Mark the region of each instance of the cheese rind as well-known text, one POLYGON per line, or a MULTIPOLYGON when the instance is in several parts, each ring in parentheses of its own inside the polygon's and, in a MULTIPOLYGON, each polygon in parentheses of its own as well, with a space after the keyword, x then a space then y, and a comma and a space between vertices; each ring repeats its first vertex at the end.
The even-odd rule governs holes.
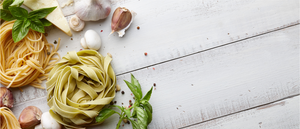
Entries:
POLYGON ((62 11, 57 1, 58 0, 24 0, 24 5, 33 10, 35 10, 43 8, 47 8, 56 6, 58 7, 45 18, 48 20, 57 27, 69 36, 72 36, 72 34, 68 23, 62 12, 62 11))

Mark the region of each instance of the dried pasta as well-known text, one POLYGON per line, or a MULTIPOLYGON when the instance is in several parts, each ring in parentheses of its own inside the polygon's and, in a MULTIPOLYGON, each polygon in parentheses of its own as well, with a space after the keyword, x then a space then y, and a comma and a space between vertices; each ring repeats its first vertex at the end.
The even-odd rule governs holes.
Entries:
POLYGON ((12 87, 19 87, 27 85, 30 85, 35 87, 45 89, 40 85, 43 80, 47 79, 48 74, 53 67, 56 62, 60 59, 59 55, 57 52, 60 42, 60 38, 56 48, 53 44, 47 42, 46 37, 41 33, 37 32, 30 29, 28 33, 25 38, 15 44, 12 38, 12 29, 14 21, 6 21, 1 25, 0 30, 0 83, 4 84, 7 88, 12 87), (54 55, 58 55, 58 57, 54 57, 54 55))
POLYGON ((14 115, 10 109, 6 107, 1 107, 0 110, 0 125, 1 129, 21 129, 20 125, 17 118, 14 115))
POLYGON ((46 83, 47 87, 47 99, 50 109, 49 111, 52 117, 58 122, 68 128, 73 128, 86 127, 84 126, 99 124, 95 122, 94 118, 98 115, 99 111, 107 104, 111 102, 115 96, 115 92, 116 76, 110 64, 112 58, 108 56, 104 57, 96 51, 92 50, 84 50, 76 53, 76 51, 70 52, 59 61, 54 67, 51 71, 49 75, 49 79, 46 83))

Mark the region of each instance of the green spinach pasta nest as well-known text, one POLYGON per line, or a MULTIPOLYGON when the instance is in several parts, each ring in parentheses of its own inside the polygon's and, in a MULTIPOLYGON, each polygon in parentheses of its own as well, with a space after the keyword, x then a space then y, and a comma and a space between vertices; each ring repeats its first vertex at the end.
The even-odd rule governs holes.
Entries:
POLYGON ((115 96, 115 92, 116 76, 110 64, 112 58, 108 56, 104 57, 96 51, 92 50, 84 50, 77 52, 68 52, 68 54, 63 57, 61 61, 59 61, 51 71, 48 78, 50 79, 46 82, 47 88, 47 101, 50 108, 49 112, 54 119, 61 124, 68 128, 75 128, 98 124, 94 119, 102 108, 113 100, 115 96))

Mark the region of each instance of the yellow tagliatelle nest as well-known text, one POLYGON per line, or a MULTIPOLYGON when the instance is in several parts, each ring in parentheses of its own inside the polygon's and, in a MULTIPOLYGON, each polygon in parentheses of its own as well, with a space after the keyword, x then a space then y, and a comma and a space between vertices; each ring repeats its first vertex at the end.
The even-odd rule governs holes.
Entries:
POLYGON ((17 118, 14 115, 10 109, 6 107, 1 107, 0 110, 0 128, 3 129, 21 129, 20 125, 17 118))
POLYGON ((108 56, 104 57, 96 51, 92 50, 84 50, 77 52, 68 52, 68 54, 62 58, 62 60, 57 63, 51 71, 49 75, 49 79, 46 84, 47 86, 47 98, 48 104, 50 108, 50 113, 53 118, 58 122, 69 128, 76 128, 95 124, 95 118, 103 107, 108 104, 113 100, 115 96, 115 92, 116 76, 110 64, 112 58, 108 56))

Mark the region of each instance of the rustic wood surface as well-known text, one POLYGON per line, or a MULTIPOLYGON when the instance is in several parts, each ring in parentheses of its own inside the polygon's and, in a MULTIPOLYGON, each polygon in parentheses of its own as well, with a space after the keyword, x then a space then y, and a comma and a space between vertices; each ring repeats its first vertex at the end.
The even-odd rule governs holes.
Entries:
MULTIPOLYGON (((79 42, 86 30, 93 29, 97 31, 102 39, 102 46, 99 52, 104 55, 111 53, 113 57, 112 65, 117 75, 117 82, 125 92, 125 95, 117 94, 115 99, 118 105, 128 105, 128 100, 133 98, 123 80, 130 80, 130 73, 134 74, 141 84, 144 94, 155 82, 157 86, 150 101, 154 108, 153 121, 148 127, 157 129, 190 128, 224 128, 228 129, 255 128, 299 129, 299 39, 299 0, 284 1, 280 0, 192 0, 188 1, 180 0, 166 0, 162 1, 156 0, 149 1, 143 0, 112 0, 112 11, 119 6, 123 6, 133 10, 138 14, 130 28, 126 33, 125 37, 121 38, 114 34, 109 37, 112 12, 107 19, 94 22, 88 22, 83 32, 73 32, 73 36, 69 37, 55 27, 48 29, 48 41, 52 42, 60 37, 62 41, 59 51, 62 57, 69 51, 78 51, 82 48, 79 42), (141 30, 136 30, 138 25, 141 30), (147 57, 143 54, 147 52, 147 57)), ((24 108, 31 105, 35 105, 45 112, 49 109, 46 103, 46 91, 28 86, 23 88, 23 92, 13 88, 16 104, 12 110, 17 117, 24 108)), ((115 128, 119 116, 113 116, 97 127, 88 127, 92 129, 101 128, 115 128)), ((67 20, 74 14, 73 6, 68 6, 62 9, 67 20)), ((67 0, 58 0, 61 6, 67 0)), ((125 124, 123 128, 131 128, 131 125, 125 124)))

